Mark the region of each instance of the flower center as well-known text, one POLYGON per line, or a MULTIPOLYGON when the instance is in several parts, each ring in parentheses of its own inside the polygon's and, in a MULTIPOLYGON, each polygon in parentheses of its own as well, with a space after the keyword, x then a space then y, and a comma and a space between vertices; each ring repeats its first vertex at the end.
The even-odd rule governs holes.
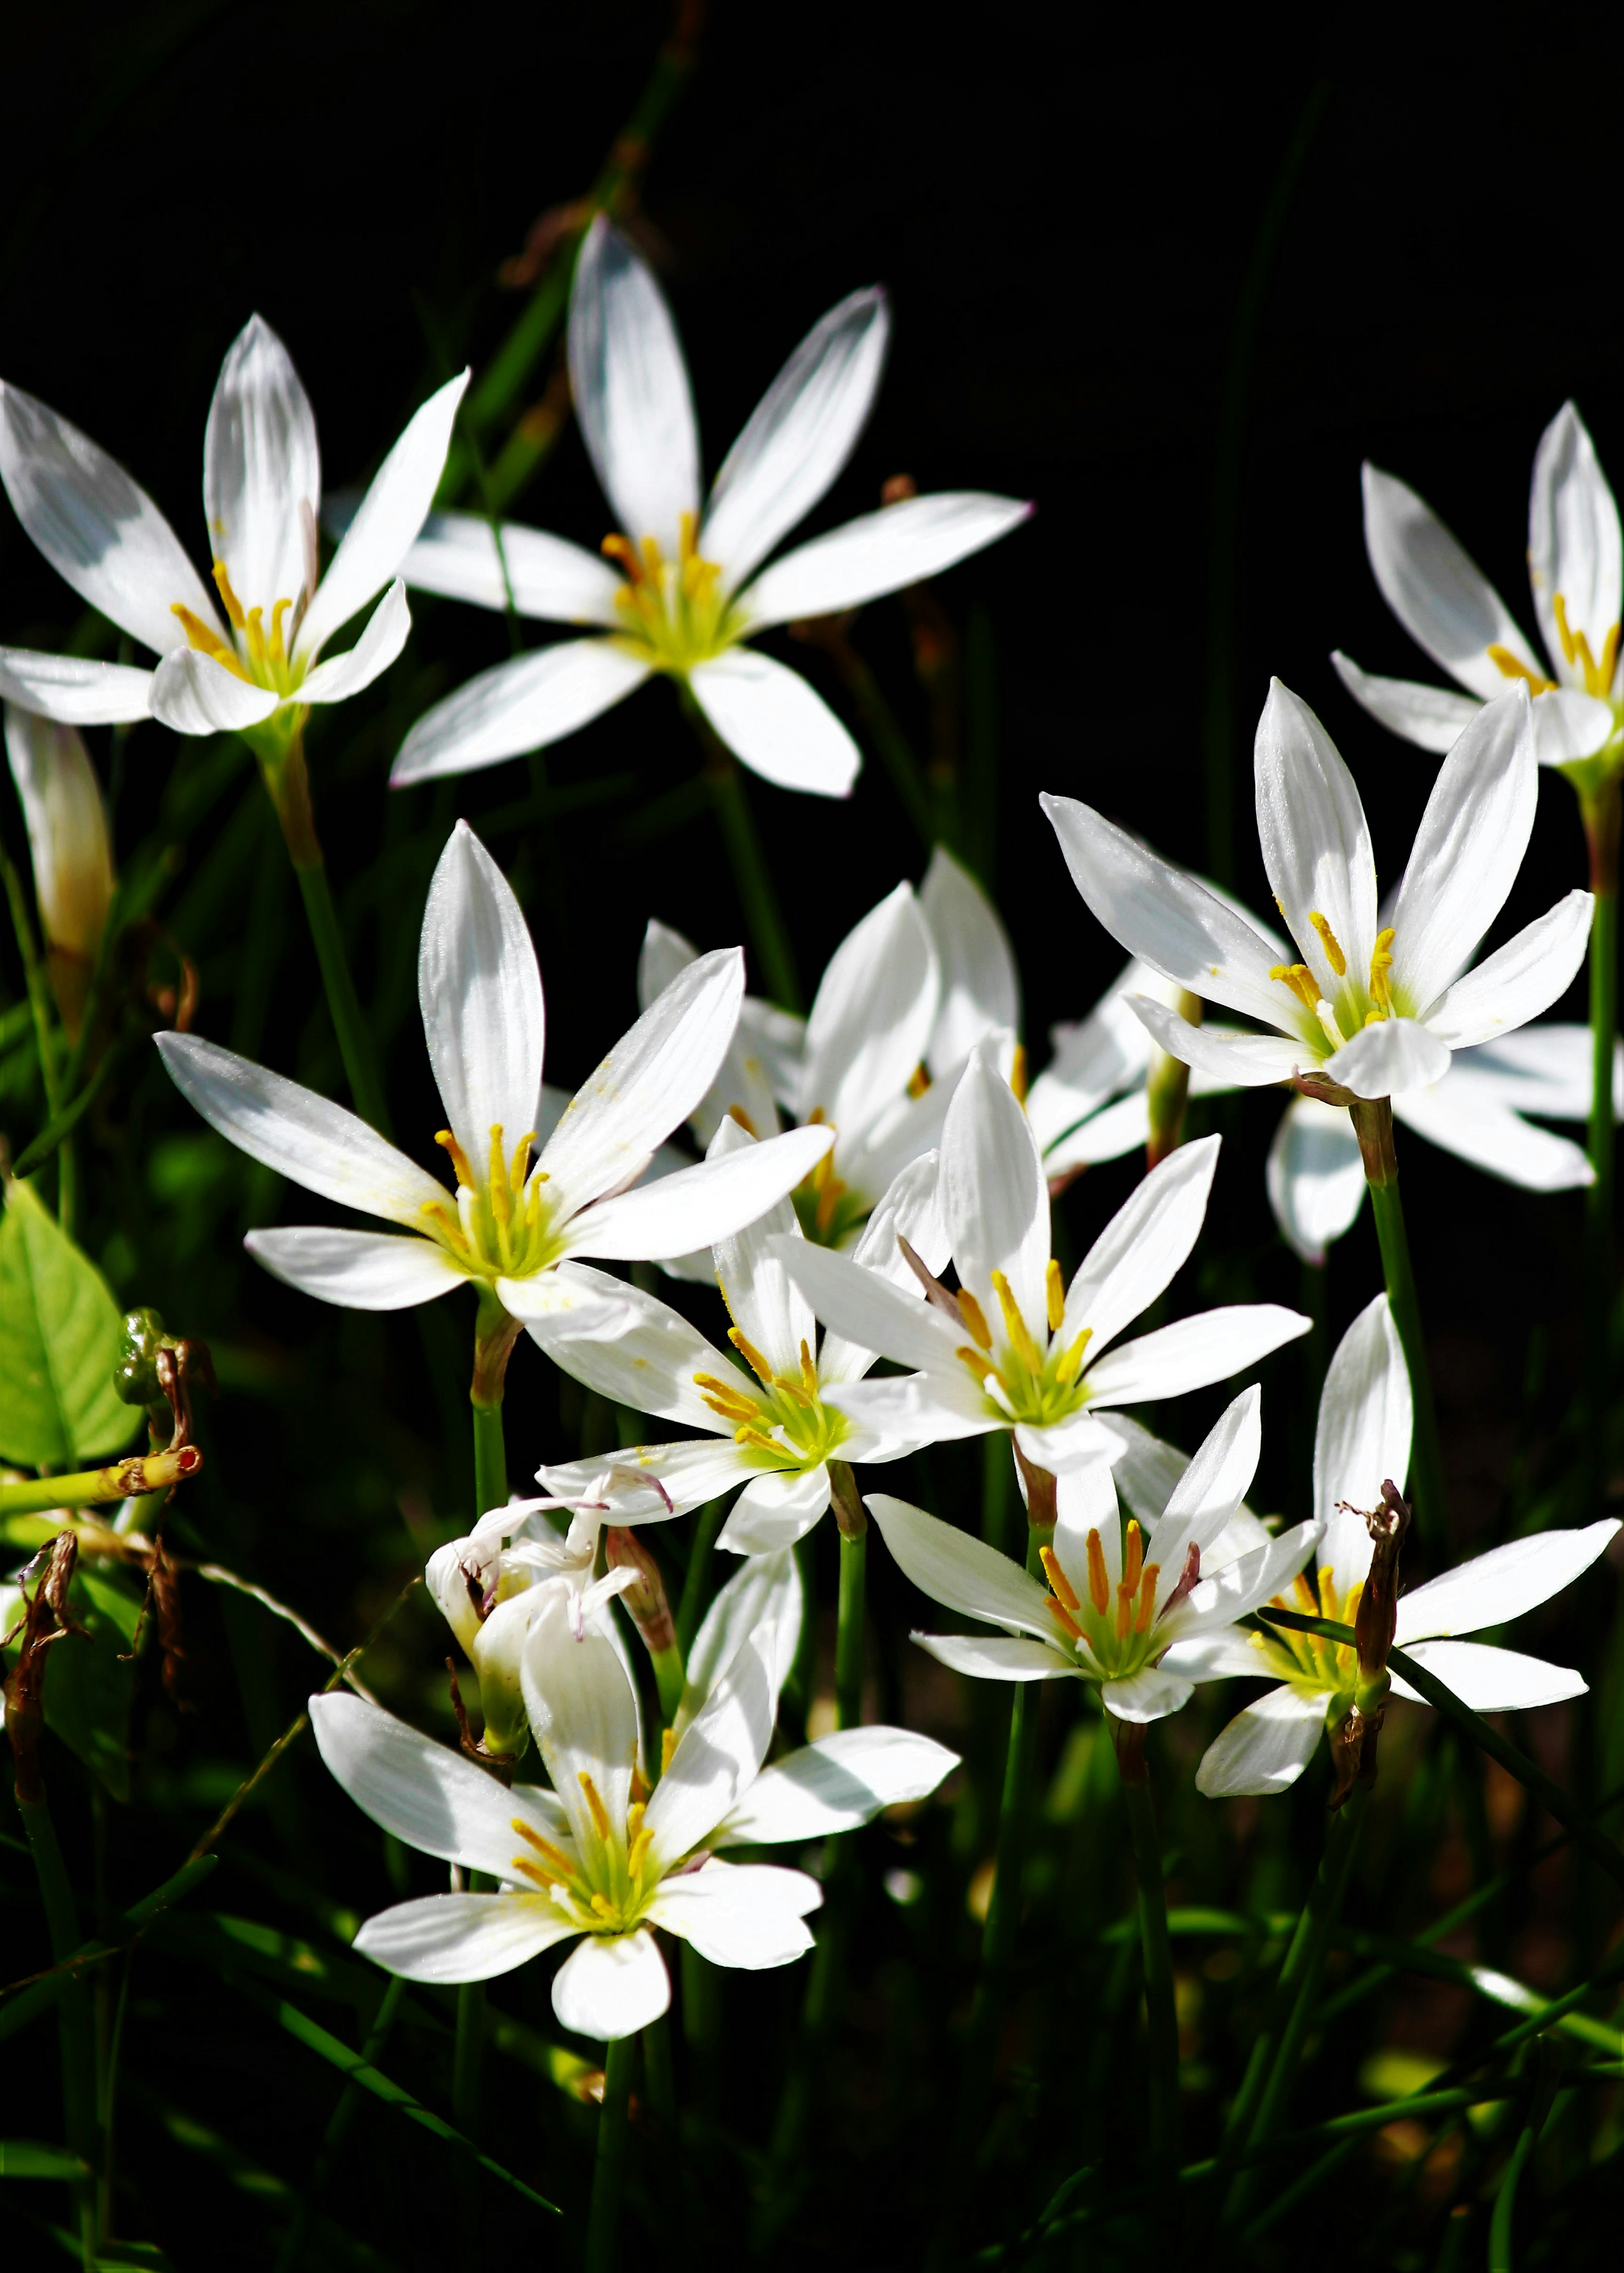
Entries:
POLYGON ((511 1819, 511 1826, 529 1850, 512 1858, 514 1875, 547 1894, 585 1932, 607 1936, 629 1932, 638 1924, 658 1879, 647 1871, 652 1834, 643 1825, 645 1801, 632 1801, 621 1828, 615 1828, 590 1774, 581 1770, 578 1779, 591 1819, 591 1834, 579 1842, 573 1857, 520 1818, 511 1819))
POLYGON ((821 1402, 817 1369, 807 1340, 801 1341, 798 1374, 775 1374, 765 1358, 736 1326, 727 1336, 759 1378, 759 1392, 741 1375, 727 1380, 708 1373, 693 1377, 707 1407, 731 1425, 734 1442, 758 1457, 763 1467, 809 1473, 831 1456, 850 1431, 846 1416, 821 1402))
MULTIPOLYGON (((1593 656, 1585 632, 1569 626, 1564 595, 1559 592, 1553 596, 1553 611, 1563 656, 1569 667, 1580 670, 1585 693, 1610 702, 1620 639, 1620 625, 1615 622, 1605 634, 1599 657, 1593 656)), ((1526 679, 1532 695, 1553 690, 1557 682, 1537 675, 1503 646, 1493 642, 1485 652, 1505 678, 1526 679)))
POLYGON ((601 550, 622 566, 626 581, 614 596, 624 643, 651 668, 679 676, 731 645, 742 627, 721 589, 721 566, 697 554, 695 515, 687 511, 681 516, 678 558, 668 561, 653 536, 644 536, 639 545, 618 531, 604 538, 601 550))
POLYGON ((283 617, 295 604, 290 598, 278 598, 273 605, 268 632, 264 624, 264 609, 259 605, 245 611, 233 589, 223 560, 214 559, 212 574, 229 621, 236 636, 236 645, 228 644, 192 611, 178 602, 171 607, 184 629, 189 646, 204 653, 245 683, 259 686, 284 696, 291 696, 304 676, 304 668, 294 664, 289 651, 289 641, 297 629, 284 636, 283 617))
POLYGON ((434 1141, 447 1152, 458 1178, 455 1197, 427 1202, 422 1211, 425 1234, 448 1250, 469 1273, 491 1279, 533 1276, 556 1259, 559 1242, 552 1228, 552 1212, 542 1188, 549 1182, 547 1173, 538 1167, 526 1175, 534 1132, 525 1133, 508 1159, 500 1123, 491 1127, 488 1174, 481 1188, 457 1138, 448 1129, 438 1131, 434 1141))
MULTIPOLYGON (((838 1249, 868 1215, 871 1203, 835 1174, 833 1148, 830 1149, 790 1195, 803 1236, 816 1244, 838 1249)), ((807 1115, 807 1126, 828 1125, 823 1107, 816 1106, 807 1115)))
MULTIPOLYGON (((1274 965, 1267 973, 1271 980, 1284 985, 1304 1008, 1333 1051, 1339 1049, 1360 1029, 1397 1015, 1391 987, 1395 930, 1390 926, 1380 931, 1375 940, 1366 983, 1349 979, 1346 956, 1327 919, 1319 911, 1309 911, 1308 921, 1319 938, 1336 984, 1335 1001, 1321 994, 1320 979, 1306 963, 1274 965)), ((1320 1035, 1312 1033, 1307 1037, 1317 1047, 1320 1035)))
POLYGON ((989 1406, 1002 1420, 1048 1426, 1079 1409, 1087 1400, 1086 1384, 1079 1377, 1093 1329, 1086 1326, 1064 1347, 1056 1339, 1064 1320, 1064 1287, 1058 1264, 1051 1257, 1046 1277, 1047 1317, 1041 1343, 1033 1333, 1018 1305, 1005 1273, 993 1271, 990 1281, 1000 1308, 1004 1337, 998 1345, 980 1303, 968 1289, 961 1287, 954 1298, 974 1346, 960 1347, 956 1354, 980 1382, 989 1406))
MULTIPOLYGON (((1304 1694, 1352 1693, 1357 1680, 1357 1654, 1351 1647, 1299 1632, 1282 1628, 1251 1635, 1252 1645, 1262 1654, 1272 1675, 1304 1694)), ((1331 1568, 1320 1570, 1318 1591, 1305 1572, 1298 1572, 1294 1583, 1295 1603, 1280 1595, 1272 1598, 1271 1608, 1297 1610, 1331 1622, 1353 1626, 1365 1582, 1362 1579, 1340 1594, 1331 1568)))

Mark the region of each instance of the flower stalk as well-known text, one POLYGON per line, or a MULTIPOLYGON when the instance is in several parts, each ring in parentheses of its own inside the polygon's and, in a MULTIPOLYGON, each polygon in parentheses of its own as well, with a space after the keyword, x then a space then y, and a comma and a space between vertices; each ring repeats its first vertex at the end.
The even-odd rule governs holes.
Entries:
POLYGON ((1441 1450, 1421 1314, 1402 1205, 1390 1099, 1352 1099, 1348 1106, 1360 1147, 1377 1231, 1389 1306, 1405 1356, 1414 1404, 1414 1434, 1410 1489, 1419 1534, 1430 1554, 1438 1557, 1447 1542, 1448 1524, 1441 1450))
POLYGON ((628 2037, 610 2042, 606 2046, 604 2088, 598 2136, 584 2262, 586 2273, 613 2273, 618 2261, 619 2224, 623 2187, 631 2082, 638 2039, 628 2037))
POLYGON ((195 1474, 203 1464, 203 1454, 196 1445, 183 1444, 177 1448, 142 1457, 134 1457, 91 1470, 0 1485, 0 1518, 104 1504, 169 1490, 183 1479, 195 1474))
POLYGON ((1153 2169, 1163 2172, 1177 2166, 1180 2144, 1179 2044, 1172 1954, 1166 1906, 1161 1848, 1146 1759, 1146 1724, 1122 1721, 1108 1712, 1107 1716, 1121 1780, 1136 1874, 1148 2026, 1148 2142, 1153 2169))

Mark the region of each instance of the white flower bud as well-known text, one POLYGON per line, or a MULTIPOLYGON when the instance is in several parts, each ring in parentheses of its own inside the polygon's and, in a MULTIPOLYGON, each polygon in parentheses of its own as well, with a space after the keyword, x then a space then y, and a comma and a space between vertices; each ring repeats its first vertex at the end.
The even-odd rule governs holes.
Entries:
POLYGON ((100 786, 83 741, 75 730, 7 704, 4 710, 4 739, 28 834, 37 902, 52 986, 67 1034, 77 1037, 115 886, 111 846, 100 786))

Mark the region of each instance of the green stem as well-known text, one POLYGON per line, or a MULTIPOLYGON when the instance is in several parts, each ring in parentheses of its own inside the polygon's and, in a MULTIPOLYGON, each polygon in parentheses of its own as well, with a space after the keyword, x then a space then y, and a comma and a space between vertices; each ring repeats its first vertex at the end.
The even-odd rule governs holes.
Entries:
POLYGON ((714 1545, 726 1513, 726 1503, 719 1499, 705 1504, 698 1511, 677 1614, 677 1645, 685 1661, 690 1650, 704 1609, 705 1579, 714 1545))
POLYGON ((382 1134, 390 1134, 390 1122, 371 1031, 365 1019, 350 969, 323 859, 319 855, 313 864, 295 866, 331 1016, 353 1103, 359 1114, 382 1134))
POLYGON ((1355 1101, 1350 1112, 1361 1146, 1379 1241, 1390 1310, 1405 1356, 1414 1406, 1414 1433, 1409 1489, 1422 1545, 1435 1560, 1447 1549, 1448 1524, 1442 1457, 1424 1332, 1400 1195, 1390 1100, 1355 1101))
POLYGON ((685 1663, 683 1652, 673 1643, 663 1648, 650 1651, 664 1722, 668 1728, 675 1722, 685 1685, 685 1663))
POLYGON ((476 1519, 506 1504, 508 1497, 502 1402, 500 1395, 494 1403, 485 1404, 474 1400, 471 1404, 474 1446, 476 1519))
POLYGON ((606 2048, 604 2093, 600 2113, 584 2260, 586 2273, 613 2273, 618 2260, 618 2232, 623 2187, 631 2077, 635 2060, 635 2038, 628 2037, 609 2044, 606 2048))
POLYGON ((793 950, 771 880, 763 847, 750 811, 737 759, 716 734, 685 682, 677 681, 680 701, 705 752, 703 776, 735 880, 761 979, 769 995, 786 1010, 800 1011, 801 998, 793 950))
POLYGON ((842 1530, 839 1540, 839 1577, 835 1672, 837 1727, 845 1730, 861 1724, 864 1663, 867 1530, 851 1536, 842 1530))
POLYGON ((1161 1849, 1145 1756, 1145 1727, 1110 1720, 1126 1810, 1137 1882, 1148 2027, 1148 2142, 1152 2171, 1162 2174, 1177 2168, 1180 2139, 1179 2044, 1171 1943, 1169 1930, 1161 1849))
MULTIPOLYGON (((75 1977, 64 1983, 57 2002, 65 2139, 70 2151, 80 2158, 90 2173, 97 2169, 95 2050, 92 2007, 86 1985, 75 1977)), ((72 1956, 81 1943, 74 1896, 43 1791, 34 1800, 17 1799, 34 1859, 54 1960, 59 1965, 72 1956)), ((72 2185, 84 2267, 90 2273, 97 2250, 94 2179, 88 2176, 72 2185)))
MULTIPOLYGON (((184 1477, 196 1473, 202 1464, 202 1456, 195 1446, 184 1446, 176 1451, 135 1457, 96 1469, 0 1485, 0 1519, 120 1501, 127 1497, 168 1492, 184 1477)), ((49 1535, 62 1527, 50 1526, 49 1535)))

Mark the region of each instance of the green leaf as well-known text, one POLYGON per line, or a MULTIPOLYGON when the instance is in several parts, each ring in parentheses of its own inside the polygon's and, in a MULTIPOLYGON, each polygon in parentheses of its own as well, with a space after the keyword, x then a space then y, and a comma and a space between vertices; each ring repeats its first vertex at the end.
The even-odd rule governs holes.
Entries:
POLYGON ((46 1212, 31 1184, 13 1179, 6 1185, 6 1205, 0 1224, 0 1457, 36 1468, 77 1467, 120 1452, 136 1432, 139 1417, 116 1397, 112 1378, 120 1356, 120 1317, 112 1294, 96 1267, 46 1212))
POLYGON ((66 2180, 74 2180, 89 2176, 87 2165, 77 2156, 62 2148, 29 2141, 0 2140, 0 2178, 66 2180))

